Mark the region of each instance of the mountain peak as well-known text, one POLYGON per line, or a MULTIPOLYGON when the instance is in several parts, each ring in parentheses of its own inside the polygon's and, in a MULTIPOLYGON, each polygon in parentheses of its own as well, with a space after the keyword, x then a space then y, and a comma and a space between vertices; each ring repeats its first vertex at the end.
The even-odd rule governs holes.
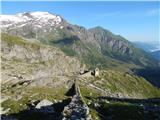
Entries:
POLYGON ((57 15, 49 12, 41 11, 34 11, 30 12, 31 11, 27 12, 17 13, 16 16, 20 16, 18 17, 29 14, 35 16, 48 15, 53 16, 57 16, 57 15))
POLYGON ((94 26, 96 27, 90 28, 92 29, 105 30, 103 27, 99 26, 94 26))
MULTIPOLYGON (((40 15, 45 14, 51 14, 51 13, 43 11, 35 11, 33 12, 29 12, 32 14, 42 14, 40 15)), ((52 13, 52 15, 53 15, 53 14, 52 13)))
POLYGON ((24 14, 29 14, 35 17, 41 17, 54 18, 58 16, 59 15, 57 15, 47 12, 36 11, 34 12, 29 12, 24 14))
POLYGON ((39 16, 46 15, 52 15, 50 16, 54 15, 48 12, 35 11, 33 12, 29 12, 17 13, 16 16, 21 17, 27 15, 39 16))
POLYGON ((15 27, 19 27, 19 26, 33 23, 33 25, 37 24, 37 25, 42 27, 47 25, 48 26, 54 26, 58 25, 62 22, 62 18, 58 15, 52 14, 48 12, 34 11, 36 12, 29 12, 19 13, 15 15, 0 15, 0 20, 2 24, 2 26, 0 27, 4 28, 15 27))
POLYGON ((90 30, 99 31, 100 33, 100 31, 112 33, 112 32, 100 26, 96 26, 96 27, 90 29, 90 30))

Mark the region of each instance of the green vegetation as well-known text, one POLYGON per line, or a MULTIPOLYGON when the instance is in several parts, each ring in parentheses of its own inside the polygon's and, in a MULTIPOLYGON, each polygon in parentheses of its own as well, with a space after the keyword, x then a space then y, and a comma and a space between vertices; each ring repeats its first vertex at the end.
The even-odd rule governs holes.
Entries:
POLYGON ((3 89, 2 94, 2 96, 8 96, 12 97, 2 103, 2 107, 5 109, 6 109, 10 108, 10 112, 9 110, 8 114, 19 113, 21 111, 28 109, 28 104, 30 104, 30 101, 35 100, 35 101, 40 100, 47 99, 53 102, 54 103, 56 101, 63 100, 68 98, 65 94, 67 91, 67 89, 63 87, 64 88, 58 87, 60 88, 52 88, 45 86, 47 87, 30 87, 18 86, 20 85, 15 86, 11 85, 12 87, 7 87, 6 88, 7 84, 3 84, 5 85, 2 85, 3 89), (18 100, 16 100, 16 96, 21 96, 23 97, 18 100))
POLYGON ((9 99, 10 100, 7 100, 2 103, 2 107, 5 109, 10 108, 10 112, 9 110, 8 114, 17 113, 18 113, 23 110, 27 109, 27 108, 26 104, 21 101, 17 101, 9 99))
POLYGON ((22 38, 16 36, 12 36, 4 33, 1 34, 1 39, 5 41, 8 41, 6 42, 12 44, 25 45, 26 44, 26 40, 25 42, 22 38))
MULTIPOLYGON (((101 73, 100 77, 95 77, 97 78, 92 77, 90 78, 86 78, 85 82, 90 83, 104 90, 109 90, 111 94, 118 95, 119 95, 122 97, 126 96, 124 97, 141 98, 153 98, 160 97, 160 90, 152 85, 151 83, 147 82, 144 78, 140 77, 137 76, 130 73, 121 72, 114 70, 109 70, 105 71, 101 72, 101 73)), ((92 91, 92 89, 90 90, 86 90, 90 88, 83 88, 81 93, 87 96, 91 96, 88 94, 91 93, 86 91, 92 91), (85 89, 84 91, 83 93, 83 89, 85 89)), ((94 93, 93 96, 96 96, 94 93)), ((88 87, 87 85, 86 87, 88 87)), ((99 92, 101 92, 100 90, 99 92)))
POLYGON ((44 46, 42 45, 37 43, 33 43, 25 40, 19 37, 10 35, 3 33, 2 32, 1 37, 2 41, 6 41, 8 44, 9 45, 11 46, 17 44, 15 45, 19 45, 25 47, 31 46, 31 48, 36 49, 36 50, 40 48, 40 46, 44 46))
POLYGON ((66 55, 71 56, 76 56, 77 53, 71 48, 66 45, 59 48, 61 48, 61 49, 66 55))
POLYGON ((144 117, 143 113, 143 109, 140 107, 136 105, 130 103, 122 102, 113 102, 109 103, 105 103, 103 104, 101 109, 102 109, 101 113, 107 118, 111 117, 112 119, 117 120, 142 120, 144 117))
POLYGON ((49 43, 50 44, 60 48, 66 55, 71 56, 75 56, 78 54, 74 51, 76 50, 73 50, 72 45, 76 43, 77 40, 78 42, 78 38, 76 36, 62 35, 63 37, 58 39, 57 37, 58 40, 50 40, 49 43))
POLYGON ((148 98, 156 97, 160 97, 160 90, 155 87, 144 79, 144 78, 136 76, 132 74, 125 73, 116 71, 108 70, 108 71, 101 74, 104 74, 100 77, 104 79, 103 82, 102 86, 106 87, 104 88, 109 88, 111 91, 117 93, 115 92, 120 92, 124 94, 139 96, 148 98), (138 90, 138 94, 137 92, 138 90))
POLYGON ((86 103, 89 102, 87 98, 85 97, 98 97, 103 95, 101 92, 94 89, 88 87, 84 85, 80 85, 80 89, 83 97, 86 103))
MULTIPOLYGON (((82 96, 84 99, 85 103, 89 104, 90 102, 91 104, 91 100, 90 100, 86 97, 90 97, 93 98, 102 96, 102 93, 98 91, 97 91, 94 89, 87 87, 84 85, 80 85, 80 88, 82 96)), ((91 114, 93 120, 101 120, 99 116, 99 114, 92 106, 88 105, 90 110, 90 114, 91 114)))
MULTIPOLYGON (((127 97, 136 98, 155 98, 160 97, 160 90, 155 87, 148 82, 143 78, 136 76, 132 74, 110 70, 106 70, 108 71, 103 71, 100 76, 96 78, 92 77, 90 78, 86 78, 86 80, 88 84, 90 83, 102 89, 106 89, 110 91, 113 94, 121 93, 123 95, 127 97)), ((88 105, 90 109, 90 115, 91 113, 93 119, 96 120, 104 120, 102 119, 108 120, 112 118, 112 119, 117 120, 129 120, 127 119, 134 120, 141 120, 145 119, 146 114, 145 116, 143 109, 143 107, 136 104, 134 104, 127 102, 110 101, 106 100, 102 101, 99 101, 98 97, 105 96, 105 94, 100 91, 88 86, 84 84, 83 83, 80 87, 81 92, 83 97, 85 101, 88 105), (99 108, 95 108, 93 104, 99 104, 100 106, 99 108)), ((147 119, 153 119, 154 114, 153 116, 148 116, 147 119)))
POLYGON ((99 117, 99 112, 94 109, 95 108, 90 107, 90 113, 92 117, 93 120, 101 120, 100 115, 99 117))
MULTIPOLYGON (((95 46, 96 45, 88 44, 90 43, 85 44, 76 37, 72 36, 62 39, 56 40, 51 40, 49 44, 53 45, 60 48, 66 55, 71 56, 78 56, 81 61, 81 62, 86 64, 88 68, 92 69, 96 67, 98 67, 104 69, 109 68, 116 69, 120 68, 121 69, 125 69, 125 71, 129 71, 128 70, 137 66, 131 63, 127 63, 110 58, 112 57, 112 55, 109 57, 105 56, 99 51, 97 49, 95 46), (125 66, 128 65, 127 67, 125 66)), ((110 50, 109 53, 112 53, 110 50)))

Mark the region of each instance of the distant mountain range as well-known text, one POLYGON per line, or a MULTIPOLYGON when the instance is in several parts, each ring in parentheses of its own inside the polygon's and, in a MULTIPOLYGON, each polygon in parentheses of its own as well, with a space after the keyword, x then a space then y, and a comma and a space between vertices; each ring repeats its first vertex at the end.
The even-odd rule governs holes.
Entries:
POLYGON ((160 50, 155 50, 151 52, 151 55, 155 58, 159 60, 160 60, 160 50))
POLYGON ((136 47, 130 42, 121 36, 120 35, 116 35, 109 31, 101 27, 96 27, 88 30, 81 26, 75 25, 68 23, 65 19, 58 15, 53 14, 46 12, 28 12, 26 13, 21 13, 14 15, 2 15, 0 16, 2 24, 1 28, 3 32, 13 35, 19 36, 27 39, 31 41, 38 40, 42 43, 58 47, 65 53, 70 56, 77 56, 82 61, 89 66, 92 67, 100 66, 104 68, 112 66, 116 66, 124 63, 133 64, 143 66, 151 66, 156 64, 156 61, 145 52, 141 50, 136 47))
POLYGON ((152 55, 155 59, 160 60, 160 47, 159 49, 160 45, 160 44, 158 45, 156 45, 152 43, 139 42, 137 41, 138 42, 133 42, 135 45, 136 46, 147 52, 152 55), (157 46, 158 46, 158 47, 157 48, 157 46))

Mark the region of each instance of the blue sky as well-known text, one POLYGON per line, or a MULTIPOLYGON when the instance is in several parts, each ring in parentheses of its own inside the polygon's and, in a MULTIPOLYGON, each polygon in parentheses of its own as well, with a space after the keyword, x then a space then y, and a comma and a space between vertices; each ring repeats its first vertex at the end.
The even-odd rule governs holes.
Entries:
POLYGON ((1 9, 2 14, 13 14, 21 12, 34 11, 47 11, 53 13, 58 14, 62 16, 68 21, 71 23, 76 24, 83 26, 87 28, 91 28, 97 26, 101 26, 111 31, 116 34, 119 34, 131 41, 143 41, 148 42, 153 41, 157 44, 159 40, 159 15, 160 7, 159 9, 160 2, 142 2, 135 1, 129 2, 109 2, 105 1, 101 2, 67 2, 43 2, 38 1, 34 2, 28 2, 30 1, 26 2, 3 2, 1 3, 2 11, 1 9))

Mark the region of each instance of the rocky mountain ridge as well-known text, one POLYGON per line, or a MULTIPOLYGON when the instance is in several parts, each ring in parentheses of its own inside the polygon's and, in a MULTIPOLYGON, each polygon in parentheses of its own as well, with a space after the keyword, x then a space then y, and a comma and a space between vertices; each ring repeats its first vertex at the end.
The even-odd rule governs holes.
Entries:
POLYGON ((20 13, 16 15, 12 15, 12 17, 16 17, 15 21, 7 20, 9 19, 4 16, 6 15, 1 15, 1 21, 2 25, 1 27, 2 31, 12 35, 20 36, 25 38, 28 39, 36 39, 45 44, 58 47, 62 49, 62 51, 72 56, 78 56, 87 64, 92 64, 89 66, 97 66, 98 64, 102 64, 106 67, 107 66, 105 62, 108 58, 108 61, 116 62, 117 60, 120 62, 130 62, 134 64, 143 66, 154 65, 156 64, 156 61, 154 60, 148 55, 139 49, 135 47, 128 41, 124 38, 118 35, 116 35, 107 30, 103 29, 105 28, 99 27, 93 28, 88 30, 83 27, 77 25, 73 25, 68 22, 60 16, 45 12, 29 12, 27 13, 20 13))

